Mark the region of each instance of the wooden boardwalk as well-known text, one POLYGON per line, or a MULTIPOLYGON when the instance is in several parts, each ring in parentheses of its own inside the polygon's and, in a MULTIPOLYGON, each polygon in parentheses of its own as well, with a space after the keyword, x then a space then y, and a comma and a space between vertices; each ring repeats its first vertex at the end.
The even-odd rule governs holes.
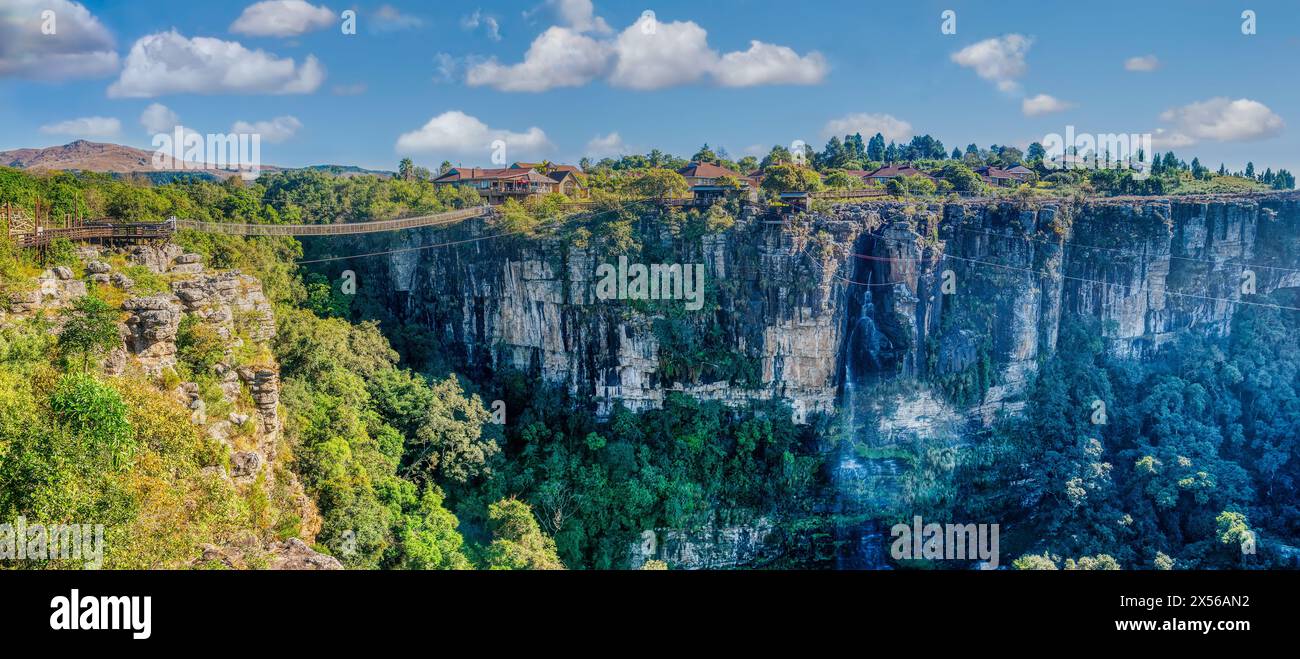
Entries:
POLYGON ((168 238, 178 230, 187 229, 216 234, 246 236, 326 236, 376 233, 446 225, 486 215, 489 211, 487 206, 472 208, 416 217, 369 222, 305 225, 280 225, 212 223, 175 219, 159 223, 121 223, 93 222, 65 228, 41 227, 38 232, 10 232, 16 246, 25 248, 42 247, 59 238, 75 241, 96 239, 111 240, 147 240, 168 238))
POLYGON ((483 216, 489 211, 487 206, 473 208, 417 217, 367 222, 305 225, 284 225, 207 223, 188 220, 176 220, 175 229, 192 229, 207 233, 247 236, 313 236, 375 233, 443 225, 483 216))

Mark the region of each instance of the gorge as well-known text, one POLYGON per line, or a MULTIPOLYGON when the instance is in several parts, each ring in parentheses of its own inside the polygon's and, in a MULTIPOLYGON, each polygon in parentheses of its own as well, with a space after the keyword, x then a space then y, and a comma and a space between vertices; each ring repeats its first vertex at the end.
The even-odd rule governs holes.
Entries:
MULTIPOLYGON (((1179 358, 1178 339, 1190 333, 1213 341, 1229 340, 1240 309, 1293 309, 1300 283, 1300 197, 1290 192, 1269 195, 1016 201, 884 202, 839 206, 786 215, 735 208, 733 225, 722 231, 695 231, 679 211, 620 212, 635 227, 636 241, 626 249, 645 263, 705 263, 707 302, 698 314, 654 302, 607 301, 596 296, 597 266, 618 255, 583 232, 460 243, 494 234, 489 222, 474 221, 449 229, 411 234, 382 245, 399 251, 385 258, 329 263, 327 276, 355 267, 361 296, 371 302, 382 327, 418 328, 424 351, 442 354, 459 373, 481 382, 507 370, 558 387, 604 422, 619 405, 635 412, 659 408, 672 393, 736 407, 769 400, 783 403, 792 421, 804 427, 826 460, 809 515, 834 515, 835 560, 863 564, 859 539, 880 532, 872 521, 903 517, 934 502, 919 483, 936 464, 950 482, 961 455, 980 452, 1000 420, 1024 416, 1043 363, 1086 351, 1062 326, 1087 325, 1105 363, 1151 365, 1179 358)), ((760 564, 792 555, 827 557, 810 539, 761 514, 747 524, 699 529, 656 528, 653 555, 688 568, 760 564)), ((1091 418, 1124 405, 1102 386, 1079 401, 1076 413, 1091 418)), ((365 252, 372 244, 331 245, 319 254, 365 252)), ((588 230, 599 236, 599 213, 588 230)), ((407 360, 425 359, 405 348, 407 360)))

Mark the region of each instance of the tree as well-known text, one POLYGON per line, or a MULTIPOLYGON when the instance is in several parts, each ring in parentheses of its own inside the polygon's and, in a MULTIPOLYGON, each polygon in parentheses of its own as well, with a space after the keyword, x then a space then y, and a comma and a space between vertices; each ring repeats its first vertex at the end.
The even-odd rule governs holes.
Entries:
POLYGON ((916 175, 905 177, 907 180, 907 192, 917 195, 924 196, 933 195, 937 190, 937 185, 934 180, 926 176, 916 175))
POLYGON ((1106 554, 1099 554, 1094 557, 1090 556, 1082 556, 1077 561, 1073 559, 1066 559, 1064 569, 1067 570, 1092 570, 1115 571, 1122 569, 1116 559, 1106 554))
POLYGON ((766 170, 772 166, 780 164, 789 164, 794 162, 794 156, 787 147, 778 145, 773 147, 767 156, 760 162, 760 168, 766 170))
POLYGON ((940 177, 950 183, 955 191, 968 192, 980 190, 983 186, 980 177, 972 170, 964 164, 958 163, 951 163, 944 166, 940 173, 940 177))
POLYGON ((119 392, 87 373, 62 375, 50 398, 50 407, 55 419, 72 433, 82 439, 91 450, 99 453, 114 469, 123 467, 135 449, 133 429, 127 417, 127 408, 119 392))
POLYGON ((1026 159, 1031 163, 1039 163, 1043 161, 1047 155, 1044 146, 1038 142, 1034 142, 1029 145, 1026 154, 1026 159))
POLYGON ((885 160, 885 155, 886 149, 884 137, 881 133, 877 133, 870 140, 867 146, 866 154, 868 160, 875 162, 880 162, 885 160))
POLYGON ((824 182, 826 187, 832 189, 849 190, 858 189, 864 187, 863 180, 857 176, 853 176, 842 170, 833 170, 826 175, 824 182))
POLYGON ((790 164, 782 164, 768 168, 762 184, 763 188, 775 193, 788 192, 812 192, 821 188, 821 177, 815 170, 790 164))
POLYGON ((398 175, 399 178, 405 180, 412 180, 414 173, 414 164, 411 158, 404 158, 399 162, 398 175))
POLYGON ((526 503, 514 498, 509 498, 490 505, 488 513, 493 539, 487 550, 487 568, 495 570, 561 570, 565 567, 558 558, 554 540, 543 534, 531 509, 526 503))
POLYGON ((645 197, 660 199, 683 197, 689 192, 689 185, 684 177, 675 171, 661 168, 652 168, 645 171, 643 175, 633 182, 633 188, 641 195, 645 197))
POLYGON ((88 370, 90 355, 105 353, 118 345, 120 340, 117 323, 117 312, 104 301, 94 296, 84 296, 74 301, 71 307, 62 313, 65 320, 64 328, 59 337, 58 348, 65 359, 79 355, 82 359, 82 370, 88 370))
POLYGON ((407 570, 463 570, 472 569, 473 565, 462 551, 463 539, 457 528, 459 520, 443 506, 443 496, 441 490, 435 486, 426 486, 419 497, 414 497, 415 485, 405 481, 399 481, 403 514, 396 531, 400 555, 387 563, 386 567, 407 570))
POLYGON ((420 401, 419 418, 407 438, 407 463, 412 471, 424 476, 426 480, 463 484, 474 478, 490 473, 488 463, 500 450, 494 439, 483 437, 483 426, 491 416, 478 396, 467 397, 455 377, 451 377, 424 388, 423 377, 412 376, 411 385, 422 389, 414 394, 420 401))
POLYGON ((1255 167, 1253 162, 1248 162, 1246 166, 1245 172, 1245 176, 1248 178, 1255 179, 1255 167))
POLYGON ((706 142, 691 158, 691 162, 702 163, 719 164, 719 156, 706 142))
POLYGON ((1202 165, 1198 158, 1194 158, 1191 165, 1191 171, 1194 178, 1201 180, 1209 177, 1209 170, 1202 165))
POLYGON ((1046 570, 1051 571, 1060 569, 1055 560, 1045 552, 1041 555, 1033 554, 1029 554, 1016 559, 1011 563, 1014 570, 1046 570))

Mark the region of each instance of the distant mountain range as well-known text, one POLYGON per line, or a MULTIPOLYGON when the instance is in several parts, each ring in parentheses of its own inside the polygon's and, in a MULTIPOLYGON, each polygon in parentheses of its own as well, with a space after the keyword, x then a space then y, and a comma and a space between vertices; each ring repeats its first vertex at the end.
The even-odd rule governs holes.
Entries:
MULTIPOLYGON (((0 166, 4 166, 36 171, 49 171, 54 170, 99 172, 123 175, 132 174, 143 174, 157 181, 188 177, 211 179, 222 179, 231 176, 234 172, 187 163, 173 170, 158 170, 153 167, 153 152, 123 145, 78 140, 65 145, 42 148, 25 148, 0 152, 0 166)), ((316 171, 342 177, 366 175, 393 176, 392 172, 342 165, 316 165, 300 168, 289 168, 261 165, 262 171, 278 171, 296 169, 316 171)))

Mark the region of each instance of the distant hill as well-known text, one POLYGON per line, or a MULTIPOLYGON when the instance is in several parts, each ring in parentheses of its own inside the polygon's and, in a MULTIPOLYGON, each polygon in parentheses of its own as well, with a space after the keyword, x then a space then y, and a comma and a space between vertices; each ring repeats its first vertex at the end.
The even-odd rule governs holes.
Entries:
POLYGON ((100 143, 79 140, 65 145, 45 148, 27 148, 0 152, 0 165, 31 170, 71 170, 124 173, 152 171, 152 152, 116 144, 100 143))
MULTIPOLYGON (((121 175, 144 175, 157 184, 186 179, 221 180, 234 174, 229 171, 214 168, 186 167, 182 169, 160 170, 153 168, 153 152, 123 145, 78 140, 65 145, 42 148, 25 148, 0 152, 0 166, 39 171, 82 171, 107 173, 121 175)), ((347 177, 371 175, 390 178, 396 174, 389 171, 365 169, 357 166, 323 164, 300 168, 284 168, 266 165, 261 166, 262 171, 276 171, 296 169, 321 172, 332 176, 347 177)))
POLYGON ((301 168, 286 168, 289 169, 299 169, 303 170, 316 171, 341 177, 373 175, 385 178, 392 178, 397 174, 392 171, 368 169, 349 165, 314 165, 301 168))

